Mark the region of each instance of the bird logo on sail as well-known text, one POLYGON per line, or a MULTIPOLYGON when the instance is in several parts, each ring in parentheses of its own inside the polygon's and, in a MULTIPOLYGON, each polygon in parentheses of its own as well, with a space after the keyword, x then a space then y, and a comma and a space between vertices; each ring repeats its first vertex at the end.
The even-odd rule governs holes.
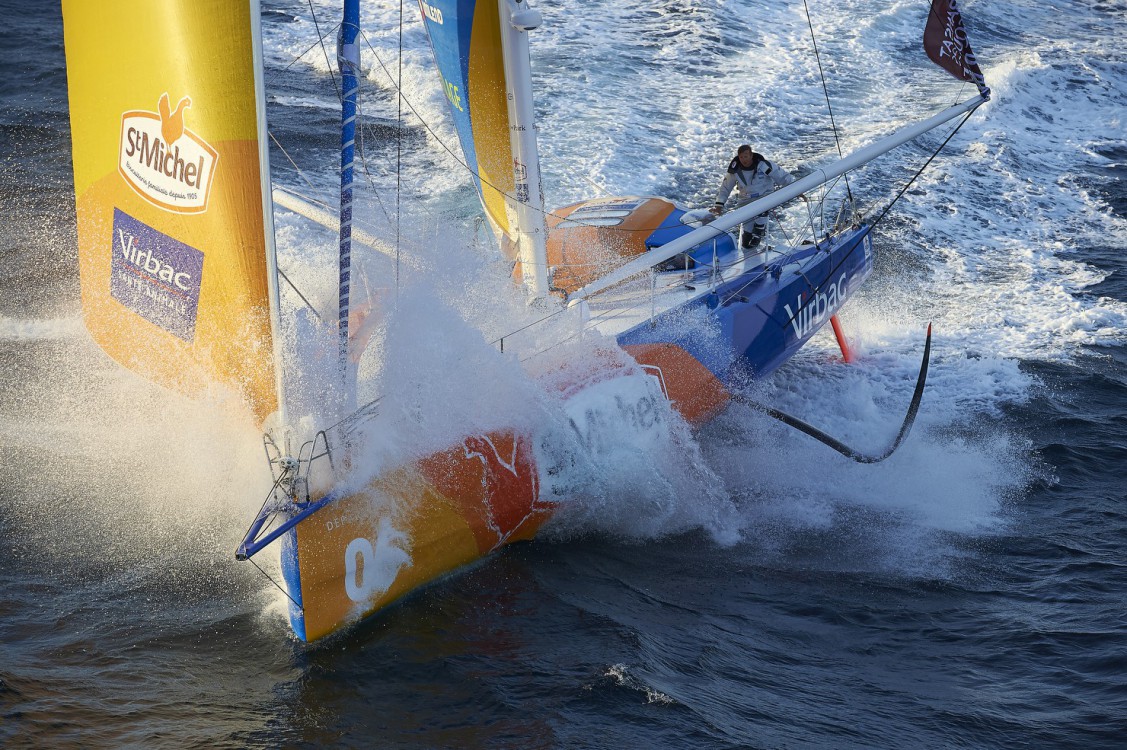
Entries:
POLYGON ((201 213, 206 211, 218 155, 217 151, 197 134, 185 127, 185 113, 193 105, 190 97, 182 97, 173 110, 170 95, 166 92, 159 97, 156 112, 140 110, 127 111, 123 114, 119 155, 119 173, 138 195, 160 208, 177 213, 201 213))
POLYGON ((184 123, 184 110, 191 106, 191 98, 183 97, 178 104, 175 112, 171 112, 168 94, 164 92, 158 102, 158 109, 161 121, 161 134, 166 144, 173 144, 183 136, 185 130, 184 123))

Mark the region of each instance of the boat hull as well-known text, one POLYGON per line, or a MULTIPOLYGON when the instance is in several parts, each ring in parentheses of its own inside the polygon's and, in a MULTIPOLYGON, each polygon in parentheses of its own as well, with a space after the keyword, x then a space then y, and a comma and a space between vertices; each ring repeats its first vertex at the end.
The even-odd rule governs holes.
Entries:
POLYGON ((701 423, 724 408, 728 393, 708 369, 678 347, 657 345, 634 348, 635 363, 626 358, 571 384, 561 394, 564 425, 535 434, 499 433, 468 437, 455 447, 375 477, 357 491, 317 501, 323 504, 283 534, 281 549, 283 573, 291 599, 290 620, 294 633, 302 640, 315 641, 384 608, 406 595, 511 543, 532 538, 558 508, 571 499, 589 459, 613 464, 618 451, 650 452, 670 434, 668 424, 676 408, 689 423, 701 423), (671 380, 667 386, 654 376, 658 367, 671 380))

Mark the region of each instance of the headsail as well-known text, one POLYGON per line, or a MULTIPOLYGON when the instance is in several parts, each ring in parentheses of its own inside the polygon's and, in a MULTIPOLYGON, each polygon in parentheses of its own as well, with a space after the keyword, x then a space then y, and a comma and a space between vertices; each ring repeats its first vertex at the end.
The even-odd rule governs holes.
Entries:
POLYGON ((96 342, 114 359, 164 385, 192 394, 217 381, 237 388, 245 397, 260 422, 278 407, 271 310, 277 297, 268 192, 261 187, 264 173, 268 177, 261 116, 257 3, 220 0, 115 0, 95 3, 63 0, 74 168, 80 277, 85 322, 96 342))
POLYGON ((988 99, 991 93, 985 82, 984 77, 969 43, 956 0, 933 0, 924 33, 923 43, 925 51, 930 59, 958 79, 975 83, 981 95, 988 99))
POLYGON ((498 3, 490 0, 479 2, 447 2, 420 0, 420 5, 442 85, 465 157, 479 191, 485 211, 494 228, 508 236, 510 228, 504 195, 513 192, 514 185, 500 28, 498 3))
POLYGON ((486 214, 495 232, 502 238, 502 249, 509 258, 521 261, 521 274, 537 294, 546 293, 544 249, 547 234, 531 110, 531 94, 526 32, 539 24, 539 14, 509 0, 418 0, 448 105, 465 157, 486 214))

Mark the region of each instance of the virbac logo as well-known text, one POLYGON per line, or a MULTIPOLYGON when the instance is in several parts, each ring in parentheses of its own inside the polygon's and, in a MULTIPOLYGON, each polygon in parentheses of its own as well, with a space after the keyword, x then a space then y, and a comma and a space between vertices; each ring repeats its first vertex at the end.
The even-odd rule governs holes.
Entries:
POLYGON ((203 253, 153 228, 115 208, 113 226, 114 251, 112 255, 110 291, 114 299, 143 318, 189 343, 194 341, 204 261, 203 253))
POLYGON ((139 195, 160 208, 177 213, 201 213, 206 211, 218 155, 217 151, 195 133, 185 127, 185 111, 191 107, 190 97, 182 97, 173 111, 168 94, 164 92, 159 99, 157 112, 136 110, 123 113, 119 154, 119 173, 139 195))

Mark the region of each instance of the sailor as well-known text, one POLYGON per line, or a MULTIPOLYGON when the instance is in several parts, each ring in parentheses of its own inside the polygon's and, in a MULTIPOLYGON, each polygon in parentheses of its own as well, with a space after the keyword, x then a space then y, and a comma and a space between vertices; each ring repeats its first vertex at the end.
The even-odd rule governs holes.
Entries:
MULTIPOLYGON (((708 210, 718 216, 723 213, 725 204, 734 187, 738 187, 736 209, 782 187, 791 184, 796 179, 783 168, 773 164, 760 154, 752 151, 750 144, 739 145, 736 157, 731 160, 716 197, 716 203, 708 210)), ((743 249, 753 249, 759 244, 766 232, 766 214, 761 214, 741 224, 743 249)))

